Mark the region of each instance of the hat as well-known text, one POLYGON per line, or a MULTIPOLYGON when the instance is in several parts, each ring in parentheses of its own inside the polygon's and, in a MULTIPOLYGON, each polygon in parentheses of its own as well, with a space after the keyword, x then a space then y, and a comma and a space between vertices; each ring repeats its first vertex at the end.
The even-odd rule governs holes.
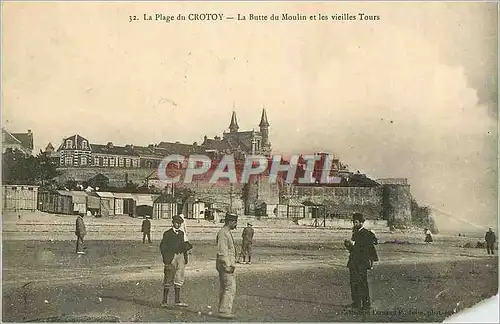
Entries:
POLYGON ((247 225, 251 226, 253 225, 249 222, 248 221, 247 225))
POLYGON ((228 221, 237 221, 238 219, 238 215, 231 213, 227 213, 225 217, 225 220, 228 221))
POLYGON ((172 222, 177 222, 182 224, 184 222, 183 218, 178 215, 174 215, 172 218, 172 222))
POLYGON ((354 221, 359 220, 357 221, 364 222, 365 220, 363 214, 359 213, 355 212, 357 213, 353 213, 352 220, 354 221))

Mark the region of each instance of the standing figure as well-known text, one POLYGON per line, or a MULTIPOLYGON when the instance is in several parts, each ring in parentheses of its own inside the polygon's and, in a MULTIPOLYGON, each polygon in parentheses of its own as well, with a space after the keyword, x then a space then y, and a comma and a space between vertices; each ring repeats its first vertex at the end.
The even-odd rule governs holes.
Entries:
POLYGON ((352 301, 351 307, 356 309, 360 308, 366 310, 370 309, 371 305, 369 289, 367 277, 367 270, 371 269, 374 261, 378 261, 378 257, 374 246, 377 241, 377 239, 373 232, 368 230, 363 227, 364 219, 363 215, 359 213, 353 213, 353 231, 351 241, 347 240, 344 241, 344 245, 350 251, 347 267, 349 268, 350 276, 351 293, 352 301))
POLYGON ((233 303, 236 291, 236 278, 235 274, 236 252, 234 241, 231 231, 237 227, 237 215, 228 213, 224 220, 224 225, 217 234, 216 242, 217 246, 216 264, 216 268, 219 274, 220 291, 219 292, 219 317, 227 319, 235 318, 232 313, 233 303))
POLYGON ((494 251, 494 244, 496 240, 496 236, 491 227, 490 227, 488 231, 486 233, 485 237, 487 252, 489 254, 495 254, 494 251))
POLYGON ((252 264, 251 263, 252 242, 254 234, 254 230, 251 223, 247 223, 247 228, 246 226, 243 230, 242 237, 242 249, 241 254, 243 258, 243 263, 250 264, 252 264), (245 262, 246 258, 247 254, 248 256, 248 262, 245 262))
POLYGON ((432 234, 430 230, 429 229, 425 229, 425 242, 428 243, 432 243, 433 241, 432 234))
POLYGON ((151 237, 150 233, 151 229, 151 223, 147 216, 146 216, 142 223, 142 228, 141 230, 143 234, 143 238, 142 239, 144 245, 145 243, 146 236, 148 239, 148 243, 151 244, 151 237))
POLYGON ((77 218, 76 220, 76 224, 75 235, 77 236, 76 247, 76 253, 79 254, 85 254, 85 252, 83 252, 83 244, 84 238, 86 234, 86 230, 83 218, 83 214, 80 213, 77 218))
POLYGON ((187 304, 181 302, 180 297, 180 292, 181 288, 184 283, 184 274, 185 266, 188 262, 187 253, 184 242, 184 232, 180 229, 183 222, 183 220, 180 216, 176 215, 172 219, 172 228, 164 232, 162 240, 160 244, 160 251, 162 255, 164 265, 163 298, 161 306, 166 308, 168 305, 168 294, 172 286, 174 287, 175 297, 175 306, 182 307, 187 307, 187 304))

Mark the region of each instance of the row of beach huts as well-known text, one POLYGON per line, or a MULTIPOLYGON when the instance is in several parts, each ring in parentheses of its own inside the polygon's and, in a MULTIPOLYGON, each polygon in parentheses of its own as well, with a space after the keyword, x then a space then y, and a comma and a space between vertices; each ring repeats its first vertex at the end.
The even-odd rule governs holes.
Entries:
POLYGON ((205 211, 216 209, 224 210, 223 204, 206 200, 195 199, 191 197, 184 200, 176 199, 170 194, 150 194, 103 192, 95 191, 91 192, 81 191, 55 190, 41 191, 37 186, 19 185, 2 185, 3 210, 39 210, 47 213, 72 215, 77 214, 84 214, 105 217, 117 215, 127 215, 133 217, 150 216, 155 219, 170 218, 174 215, 182 213, 189 219, 205 218, 205 211))

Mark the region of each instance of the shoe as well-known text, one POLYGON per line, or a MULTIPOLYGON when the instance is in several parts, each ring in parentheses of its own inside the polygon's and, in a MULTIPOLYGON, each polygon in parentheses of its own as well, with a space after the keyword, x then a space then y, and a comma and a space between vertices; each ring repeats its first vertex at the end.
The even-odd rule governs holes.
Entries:
POLYGON ((236 260, 236 263, 241 264, 242 262, 238 260, 237 262, 236 260))
POLYGON ((219 313, 218 316, 219 318, 226 319, 233 319, 236 317, 232 314, 224 313, 219 313))
POLYGON ((166 302, 162 302, 160 306, 163 308, 168 308, 168 303, 166 302))
POLYGON ((177 307, 187 307, 189 306, 185 303, 180 302, 176 302, 174 305, 177 307))
POLYGON ((250 261, 245 264, 251 265, 252 263, 250 261))
POLYGON ((82 251, 78 251, 80 252, 77 252, 77 254, 83 255, 86 253, 82 251))

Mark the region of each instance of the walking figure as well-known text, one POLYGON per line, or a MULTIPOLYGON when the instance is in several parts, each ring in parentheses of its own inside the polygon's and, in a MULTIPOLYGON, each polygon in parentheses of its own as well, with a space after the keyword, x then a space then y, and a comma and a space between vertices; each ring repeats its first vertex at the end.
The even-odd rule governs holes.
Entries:
POLYGON ((351 241, 345 239, 344 244, 350 253, 347 265, 349 269, 352 302, 349 306, 355 309, 361 309, 366 310, 370 309, 371 305, 369 289, 367 277, 367 270, 371 269, 374 261, 378 261, 378 257, 374 245, 377 244, 377 239, 373 232, 368 230, 363 227, 364 219, 363 215, 359 213, 353 213, 353 231, 351 241))
POLYGON ((433 241, 432 234, 430 230, 429 229, 425 229, 425 242, 428 243, 432 243, 433 241))
POLYGON ((494 251, 494 244, 496 240, 496 236, 491 227, 490 227, 488 231, 486 233, 485 237, 487 252, 489 254, 495 254, 494 251))
POLYGON ((185 280, 184 276, 185 266, 188 262, 187 250, 186 250, 184 242, 184 232, 180 228, 184 220, 176 214, 172 219, 172 228, 164 232, 162 240, 160 244, 160 251, 162 255, 164 266, 164 281, 163 298, 161 306, 164 307, 168 307, 168 295, 172 286, 174 287, 175 299, 175 306, 182 307, 187 307, 188 305, 182 302, 180 298, 180 292, 185 280))
MULTIPOLYGON (((241 255, 243 259, 242 263, 245 264, 251 264, 251 263, 252 242, 254 234, 254 230, 251 223, 247 223, 247 228, 246 226, 243 230, 242 237, 242 246, 241 255), (246 258, 247 254, 248 256, 248 262, 245 262, 246 258)), ((238 259, 238 263, 240 263, 239 261, 238 259)))
POLYGON ((145 242, 146 236, 149 244, 151 244, 151 233, 150 235, 151 227, 151 223, 148 217, 149 216, 146 216, 142 223, 142 228, 141 230, 143 234, 143 238, 142 239, 144 245, 145 243, 145 242))
POLYGON ((76 253, 79 254, 85 254, 85 252, 83 252, 83 246, 84 238, 86 234, 86 230, 83 218, 83 214, 80 213, 77 218, 76 220, 76 224, 75 235, 77 236, 76 247, 76 253))
POLYGON ((220 291, 219 292, 219 312, 218 316, 221 318, 228 319, 235 318, 232 313, 233 303, 236 291, 236 278, 235 274, 236 254, 234 240, 230 230, 236 229, 238 216, 237 215, 228 213, 224 220, 224 225, 217 234, 216 242, 217 246, 216 267, 219 274, 220 291))

